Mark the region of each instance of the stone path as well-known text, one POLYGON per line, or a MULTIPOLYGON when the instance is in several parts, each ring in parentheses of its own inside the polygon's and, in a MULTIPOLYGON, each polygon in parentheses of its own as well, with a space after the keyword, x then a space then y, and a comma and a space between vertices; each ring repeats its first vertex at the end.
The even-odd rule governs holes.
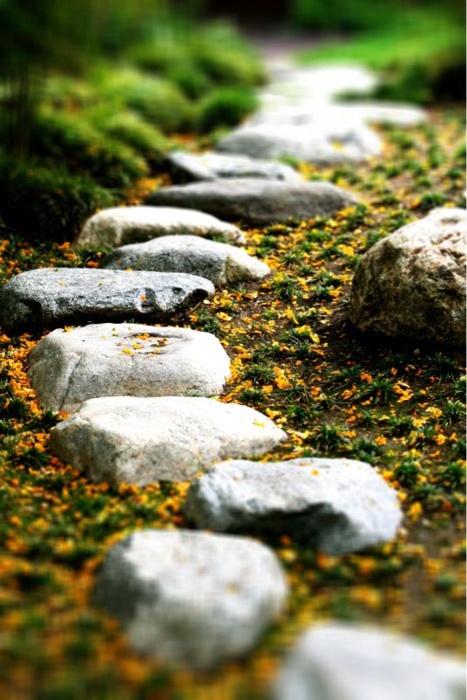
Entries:
MULTIPOLYGON (((377 79, 361 67, 297 68, 283 62, 274 66, 272 83, 261 93, 261 111, 219 143, 218 151, 195 156, 181 152, 169 156, 176 179, 184 184, 163 188, 150 195, 147 206, 112 209, 98 213, 86 223, 75 244, 114 247, 107 261, 108 270, 62 269, 36 270, 18 275, 0 289, 0 321, 5 330, 57 327, 72 321, 85 324, 73 330, 58 328, 41 341, 31 354, 30 379, 42 405, 74 414, 52 429, 51 450, 98 482, 147 484, 155 480, 193 480, 185 506, 186 515, 197 527, 254 534, 279 530, 294 539, 309 538, 318 549, 334 554, 354 551, 393 539, 402 518, 395 494, 369 464, 340 460, 298 460, 258 465, 247 458, 269 452, 287 436, 269 418, 247 406, 225 404, 211 397, 222 393, 231 361, 214 336, 182 328, 119 323, 129 318, 169 321, 178 312, 215 293, 214 287, 243 279, 258 279, 269 272, 266 265, 233 246, 247 242, 238 222, 262 226, 291 218, 326 217, 357 202, 353 194, 325 182, 306 183, 297 172, 275 159, 283 157, 314 163, 352 162, 381 155, 382 142, 370 124, 391 121, 403 127, 426 119, 421 109, 403 105, 337 103, 337 95, 344 90, 369 90, 377 79), (223 244, 203 239, 219 237, 223 244)), ((288 586, 273 550, 246 537, 148 530, 133 534, 110 549, 96 580, 94 602, 120 620, 134 649, 177 665, 207 670, 230 658, 247 654, 285 604, 288 586)), ((417 315, 416 334, 422 338, 436 313, 450 343, 465 333, 465 293, 459 283, 465 254, 458 243, 466 228, 465 212, 442 210, 378 243, 359 263, 354 280, 351 317, 356 326, 402 337, 417 315), (388 257, 399 264, 396 284, 380 267, 388 257), (422 276, 428 259, 431 267, 424 282, 403 270, 418 268, 422 276), (428 290, 422 315, 417 294, 425 282, 428 290), (404 300, 412 299, 415 307, 400 303, 400 279, 404 277, 404 300), (404 308, 410 319, 404 320, 389 311, 404 308)), ((427 697, 453 699, 452 689, 461 686, 458 666, 400 644, 390 659, 385 634, 331 628, 311 631, 287 662, 275 688, 275 698, 377 698, 371 681, 365 686, 368 665, 380 676, 390 668, 389 680, 397 697, 422 697, 405 691, 413 686, 412 662, 416 661, 417 677, 426 680, 427 697)))

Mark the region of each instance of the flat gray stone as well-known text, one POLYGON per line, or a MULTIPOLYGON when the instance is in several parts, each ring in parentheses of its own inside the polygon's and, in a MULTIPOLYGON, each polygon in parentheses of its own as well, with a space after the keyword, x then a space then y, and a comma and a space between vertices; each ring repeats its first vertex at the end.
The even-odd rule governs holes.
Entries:
POLYGON ((243 154, 257 158, 292 158, 301 162, 326 165, 356 163, 381 154, 382 150, 382 141, 376 133, 361 121, 331 120, 324 118, 307 125, 295 125, 263 123, 241 126, 225 137, 217 144, 216 149, 223 152, 243 154))
POLYGON ((175 151, 168 154, 167 161, 173 183, 181 184, 192 182, 210 180, 219 178, 252 177, 289 181, 303 181, 302 176, 290 166, 284 164, 266 160, 253 159, 246 156, 239 156, 210 152, 198 154, 180 151, 175 151))
POLYGON ((288 586, 277 557, 269 548, 258 542, 242 538, 181 531, 142 530, 111 547, 97 576, 93 602, 120 621, 134 651, 154 657, 172 666, 200 670, 210 670, 227 660, 245 656, 256 644, 265 630, 284 607, 288 586))
POLYGON ((75 243, 76 248, 88 246, 102 247, 106 246, 113 247, 150 240, 164 235, 193 235, 210 238, 218 237, 230 243, 243 244, 246 240, 243 234, 237 227, 204 213, 188 209, 169 207, 135 206, 106 209, 94 215, 86 222, 75 243))
POLYGON ((30 353, 28 377, 41 405, 52 410, 71 413, 77 410, 87 399, 106 396, 162 396, 173 395, 211 396, 221 393, 230 373, 230 360, 218 339, 211 334, 182 328, 169 328, 132 324, 95 324, 67 331, 57 329, 47 335, 30 353))
POLYGON ((359 330, 380 333, 389 337, 426 341, 449 346, 461 346, 465 344, 466 330, 466 296, 465 281, 467 214, 463 209, 443 208, 431 211, 429 215, 400 229, 377 243, 362 256, 357 265, 353 281, 350 305, 350 320, 359 330))
POLYGON ((142 486, 158 480, 183 481, 193 479, 198 471, 210 468, 214 463, 227 459, 263 454, 275 448, 287 436, 271 420, 256 410, 237 404, 224 404, 211 398, 171 397, 155 398, 112 397, 87 400, 76 413, 51 430, 51 451, 61 459, 86 473, 93 481, 114 483, 127 482, 142 486))
POLYGON ((148 199, 151 203, 197 208, 234 221, 243 221, 248 224, 260 226, 292 219, 307 219, 317 216, 329 216, 346 207, 356 204, 356 200, 350 193, 327 182, 297 183, 282 182, 251 178, 233 178, 228 180, 222 179, 206 182, 162 188, 149 195, 148 199))
POLYGON ((106 270, 83 268, 42 268, 21 273, 0 288, 0 324, 8 333, 37 328, 52 328, 66 324, 76 324, 88 322, 121 321, 130 318, 142 320, 164 320, 214 294, 215 289, 211 282, 203 278, 188 274, 139 271, 106 270))
POLYGON ((184 507, 185 516, 198 527, 219 532, 246 532, 250 534, 284 534, 333 555, 349 553, 387 542, 395 537, 402 515, 396 493, 370 465, 359 461, 342 459, 304 458, 275 463, 260 463, 243 460, 236 460, 219 464, 191 485, 184 507))
POLYGON ((402 127, 410 127, 418 125, 426 121, 428 117, 426 111, 416 105, 380 102, 368 102, 334 103, 330 105, 318 105, 314 102, 305 99, 301 102, 289 106, 286 102, 281 106, 266 108, 252 116, 245 124, 251 125, 268 124, 278 126, 313 126, 320 122, 337 123, 355 123, 362 122, 368 124, 375 123, 392 125, 402 127))
POLYGON ((377 627, 330 622, 310 627, 289 655, 274 687, 273 700, 463 700, 465 696, 465 667, 460 659, 432 651, 416 641, 377 627))
POLYGON ((270 273, 269 267, 258 259, 247 254, 244 250, 228 244, 208 240, 193 236, 168 236, 143 243, 130 245, 115 249, 103 262, 103 267, 114 269, 153 270, 171 272, 182 272, 197 275, 210 280, 216 285, 224 285, 230 283, 262 278, 270 273))

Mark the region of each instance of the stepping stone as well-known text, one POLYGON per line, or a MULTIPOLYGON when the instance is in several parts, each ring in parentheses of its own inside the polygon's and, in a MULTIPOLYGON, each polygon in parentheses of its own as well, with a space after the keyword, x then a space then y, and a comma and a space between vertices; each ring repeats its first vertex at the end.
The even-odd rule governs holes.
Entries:
POLYGON ((331 216, 345 207, 355 205, 357 201, 350 193, 327 182, 295 183, 283 182, 252 178, 237 178, 233 179, 221 179, 202 183, 198 183, 162 188, 148 195, 148 201, 155 204, 171 204, 175 206, 188 206, 236 221, 242 221, 249 225, 260 226, 292 219, 307 219, 317 216, 331 216))
POLYGON ((302 176, 290 166, 265 160, 254 159, 244 156, 239 156, 208 152, 201 154, 195 154, 179 151, 173 151, 167 157, 167 162, 173 182, 181 184, 190 182, 210 180, 219 178, 252 177, 289 181, 303 181, 302 176))
POLYGON ((79 248, 87 246, 104 247, 102 246, 114 247, 148 240, 167 235, 193 235, 210 238, 218 237, 230 243, 243 244, 246 240, 242 232, 236 227, 207 214, 188 209, 168 207, 132 206, 104 210, 92 216, 85 224, 75 243, 75 247, 79 248))
POLYGON ((312 68, 302 68, 292 65, 288 68, 282 69, 273 82, 268 85, 260 94, 263 104, 279 98, 291 100, 307 98, 321 104, 331 102, 342 93, 354 92, 367 93, 373 90, 376 86, 378 81, 375 75, 363 66, 355 64, 334 64, 317 66, 312 68))
POLYGON ((249 255, 242 249, 223 243, 208 240, 193 236, 168 236, 143 243, 130 245, 115 249, 103 262, 103 267, 115 269, 151 270, 189 273, 208 279, 216 285, 224 285, 230 283, 262 278, 270 273, 269 267, 258 259, 249 255))
POLYGON ((460 659, 432 651, 417 641, 377 627, 363 625, 329 622, 309 628, 289 655, 274 687, 273 700, 373 700, 459 700, 465 697, 465 667, 460 659))
POLYGON ((76 324, 92 321, 122 321, 128 318, 151 320, 164 320, 182 310, 193 306, 214 293, 215 289, 211 282, 203 278, 181 273, 141 272, 79 268, 44 268, 21 273, 0 288, 0 324, 8 333, 37 328, 51 328, 67 324, 76 324))
POLYGON ((184 507, 185 516, 198 527, 219 532, 247 533, 261 536, 265 534, 288 535, 293 540, 311 545, 332 555, 351 553, 394 539, 402 517, 396 494, 369 464, 353 460, 339 459, 311 459, 305 458, 264 464, 245 460, 236 460, 219 464, 191 485, 184 507))
POLYGON ((417 106, 393 103, 377 102, 348 103, 317 106, 314 102, 304 100, 300 103, 292 106, 286 104, 282 107, 263 109, 248 120, 247 126, 268 124, 278 126, 308 126, 312 127, 318 122, 339 123, 373 123, 388 124, 401 127, 410 127, 418 125, 426 121, 428 117, 426 111, 417 106))
POLYGON ((184 395, 211 396, 221 393, 230 373, 230 360, 218 339, 211 334, 182 328, 156 328, 152 326, 129 324, 95 324, 68 331, 57 329, 46 336, 30 353, 28 376, 42 406, 57 411, 75 412, 87 399, 106 396, 151 396, 184 395))
POLYGON ((329 165, 359 162, 381 154, 382 150, 382 141, 374 131, 360 121, 349 122, 342 120, 329 120, 323 119, 304 126, 264 123, 240 127, 222 139, 216 146, 219 151, 242 154, 258 158, 293 158, 300 162, 329 165))
POLYGON ((110 549, 97 576, 93 602, 120 621, 134 651, 154 657, 172 666, 204 671, 210 670, 227 660, 245 656, 257 643, 265 630, 284 607, 288 590, 286 579, 276 555, 262 543, 242 538, 181 531, 144 530, 134 533, 110 549))
POLYGON ((350 320, 360 331, 380 333, 391 338, 403 338, 453 346, 464 346, 466 334, 466 299, 465 280, 467 213, 464 209, 440 208, 432 211, 424 218, 405 226, 377 243, 361 257, 356 267, 352 288, 350 306, 350 320))
POLYGON ((212 399, 171 396, 158 398, 110 397, 91 399, 83 404, 78 412, 51 430, 51 451, 61 459, 86 473, 94 481, 105 481, 115 484, 126 482, 142 486, 158 480, 183 481, 193 479, 198 471, 210 468, 215 463, 225 459, 264 454, 275 448, 287 436, 272 421, 254 409, 236 404, 224 404, 212 399))

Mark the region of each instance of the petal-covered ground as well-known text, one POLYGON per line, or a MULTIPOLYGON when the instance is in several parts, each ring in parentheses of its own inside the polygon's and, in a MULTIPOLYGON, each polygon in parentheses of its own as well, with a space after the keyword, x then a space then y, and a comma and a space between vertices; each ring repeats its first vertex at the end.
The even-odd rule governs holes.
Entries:
MULTIPOLYGON (((439 206, 463 206, 465 151, 462 115, 455 110, 431 113, 429 124, 408 130, 380 129, 386 144, 384 156, 364 165, 327 169, 300 166, 307 179, 327 179, 358 194, 362 203, 328 220, 317 219, 247 230, 248 252, 262 258, 274 271, 265 281, 241 284, 218 291, 214 298, 176 320, 179 325, 215 333, 233 360, 233 376, 220 400, 245 404, 266 413, 288 432, 290 440, 261 461, 307 456, 341 456, 371 462, 399 493, 405 514, 404 525, 396 541, 363 554, 331 557, 294 544, 285 537, 268 541, 286 566, 292 592, 289 608, 245 664, 232 664, 207 677, 172 672, 132 654, 116 625, 88 604, 95 570, 111 543, 138 528, 178 528, 185 525, 180 509, 189 484, 157 483, 148 487, 94 485, 48 453, 49 430, 62 417, 39 409, 26 375, 29 350, 40 340, 40 335, 0 336, 0 508, 3 516, 0 522, 0 696, 17 700, 93 698, 120 700, 160 698, 262 698, 288 647, 311 622, 329 618, 369 621, 408 633, 438 648, 458 653, 464 650, 465 377, 462 352, 365 337, 352 330, 346 319, 353 270, 358 257, 379 239, 439 206)), ((37 246, 6 238, 0 242, 0 282, 33 267, 57 265, 98 267, 103 252, 86 250, 75 253, 68 244, 37 246)), ((147 181, 127 199, 136 204, 155 184, 147 181)))

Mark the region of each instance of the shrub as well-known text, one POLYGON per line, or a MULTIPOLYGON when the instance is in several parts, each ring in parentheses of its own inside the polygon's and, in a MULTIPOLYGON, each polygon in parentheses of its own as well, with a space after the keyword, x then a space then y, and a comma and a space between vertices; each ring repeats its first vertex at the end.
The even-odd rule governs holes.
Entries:
POLYGON ((148 174, 148 165, 134 150, 118 141, 107 138, 81 115, 63 111, 55 112, 43 109, 35 123, 32 138, 32 149, 35 155, 46 159, 56 164, 65 163, 76 172, 91 176, 100 184, 107 187, 118 188, 126 187, 131 181, 148 174))
POLYGON ((116 202, 115 196, 88 178, 66 174, 41 167, 15 165, 14 161, 4 157, 0 159, 0 187, 2 194, 0 205, 0 212, 5 224, 27 239, 35 241, 46 240, 62 241, 72 239, 86 219, 98 209, 113 206, 116 202))
POLYGON ((171 141, 156 127, 151 125, 135 112, 128 110, 114 112, 106 108, 101 108, 88 112, 86 116, 92 124, 104 134, 129 146, 141 154, 152 167, 159 165, 171 146, 171 141))
POLYGON ((254 93, 250 90, 237 88, 219 88, 213 91, 200 103, 197 121, 197 128, 203 132, 207 132, 219 126, 233 126, 237 124, 245 117, 256 109, 258 105, 258 100, 254 93))
POLYGON ((191 126, 192 118, 192 106, 189 101, 177 86, 163 78, 152 76, 131 68, 117 69, 101 69, 94 77, 94 84, 106 103, 112 105, 115 110, 125 107, 136 111, 148 121, 165 132, 173 132, 183 130, 191 126))
POLYGON ((254 52, 250 49, 228 25, 219 24, 208 27, 201 32, 193 35, 189 44, 192 61, 213 81, 225 85, 248 85, 253 86, 264 83, 266 79, 264 68, 254 52))

